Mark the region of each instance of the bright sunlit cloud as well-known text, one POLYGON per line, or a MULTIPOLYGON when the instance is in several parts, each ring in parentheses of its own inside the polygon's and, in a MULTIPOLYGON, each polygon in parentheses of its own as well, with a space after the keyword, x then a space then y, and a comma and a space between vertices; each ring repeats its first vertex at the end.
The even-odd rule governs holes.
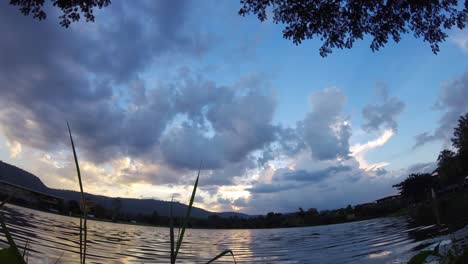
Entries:
POLYGON ((13 142, 8 141, 7 140, 6 145, 9 150, 11 159, 12 158, 18 158, 22 151, 22 147, 21 143, 17 141, 13 141, 13 142))
POLYGON ((376 139, 367 142, 363 144, 356 144, 350 147, 351 154, 359 163, 359 168, 363 169, 367 171, 375 171, 390 164, 386 162, 381 162, 372 164, 368 164, 365 158, 365 154, 371 150, 377 148, 384 146, 395 134, 394 130, 388 129, 383 131, 381 135, 376 139))

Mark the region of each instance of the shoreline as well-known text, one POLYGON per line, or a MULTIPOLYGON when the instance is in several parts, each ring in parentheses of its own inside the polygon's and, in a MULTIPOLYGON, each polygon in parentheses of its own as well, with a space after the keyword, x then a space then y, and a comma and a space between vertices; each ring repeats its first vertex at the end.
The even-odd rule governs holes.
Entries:
MULTIPOLYGON (((386 216, 369 218, 349 221, 345 222, 315 225, 297 226, 286 227, 256 228, 217 228, 195 227, 188 227, 188 229, 205 230, 263 230, 282 229, 286 229, 305 228, 312 227, 329 226, 346 224, 351 223, 362 222, 376 219, 387 218, 397 218, 406 216, 405 214, 401 215, 392 215, 394 214, 386 216)), ((144 223, 139 222, 135 223, 118 221, 119 222, 114 222, 110 220, 106 219, 98 218, 87 218, 88 221, 92 221, 108 223, 115 224, 135 226, 151 227, 164 228, 170 228, 169 226, 161 225, 155 225, 144 223)), ((67 215, 53 212, 45 210, 18 205, 10 203, 6 203, 4 208, 13 207, 19 207, 23 209, 32 210, 53 215, 72 218, 79 220, 80 217, 76 215, 67 215)))

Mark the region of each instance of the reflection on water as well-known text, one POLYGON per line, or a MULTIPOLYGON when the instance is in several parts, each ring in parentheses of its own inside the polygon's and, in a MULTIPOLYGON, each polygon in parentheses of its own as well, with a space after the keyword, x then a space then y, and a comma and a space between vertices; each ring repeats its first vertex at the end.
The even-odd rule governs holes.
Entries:
MULTIPOLYGON (((425 240, 417 241, 409 236, 409 228, 404 218, 384 218, 336 225, 301 228, 257 230, 215 230, 195 229, 187 230, 180 254, 180 263, 203 263, 228 248, 233 250, 239 263, 405 263, 414 252, 434 242, 433 240, 425 240)), ((88 221, 88 263, 168 263, 170 246, 168 238, 169 232, 168 228, 161 228, 88 221)), ((5 216, 8 224, 19 246, 23 246, 29 240, 29 263, 53 263, 62 255, 60 263, 78 263, 79 219, 45 213, 13 206, 9 206, 5 216)), ((0 247, 6 247, 6 239, 2 236, 0 240, 0 247)), ((227 257, 220 260, 219 263, 229 263, 231 259, 227 257)))

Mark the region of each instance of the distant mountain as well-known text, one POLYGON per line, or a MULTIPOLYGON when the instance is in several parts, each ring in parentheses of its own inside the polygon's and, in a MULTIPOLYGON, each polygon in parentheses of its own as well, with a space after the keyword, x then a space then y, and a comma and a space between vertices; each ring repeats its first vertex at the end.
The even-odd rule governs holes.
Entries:
MULTIPOLYGON (((12 165, 0 161, 0 180, 12 183, 23 187, 64 198, 66 201, 70 200, 74 200, 78 201, 80 198, 80 193, 75 191, 54 189, 48 187, 36 176, 26 171, 12 165)), ((151 199, 121 198, 122 205, 121 212, 135 214, 151 214, 155 211, 162 216, 169 216, 170 203, 171 202, 151 199)), ((193 207, 190 215, 194 218, 206 218, 211 215, 218 215, 221 217, 231 217, 235 216, 245 218, 251 217, 249 215, 235 212, 227 212, 217 213, 208 211, 197 207, 193 207)), ((86 193, 86 197, 106 208, 112 208, 112 203, 115 197, 110 197, 86 193)), ((188 207, 187 205, 178 202, 174 202, 173 207, 173 216, 184 216, 188 207)))

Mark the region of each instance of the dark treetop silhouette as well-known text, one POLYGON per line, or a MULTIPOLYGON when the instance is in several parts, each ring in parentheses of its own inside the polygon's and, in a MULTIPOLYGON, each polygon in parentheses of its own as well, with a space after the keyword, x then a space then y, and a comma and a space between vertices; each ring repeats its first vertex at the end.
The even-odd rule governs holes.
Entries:
MULTIPOLYGON (((272 7, 273 22, 285 24, 283 35, 285 39, 291 39, 295 44, 299 44, 304 40, 318 37, 323 43, 320 49, 320 55, 324 57, 331 53, 333 48, 351 48, 356 40, 368 35, 372 37, 370 48, 375 51, 384 46, 391 37, 396 43, 401 39, 401 35, 412 31, 416 38, 421 38, 429 43, 434 53, 439 52, 439 43, 443 42, 448 37, 446 31, 454 26, 464 30, 468 11, 468 0, 462 4, 462 0, 423 1, 417 0, 342 0, 329 1, 309 0, 240 0, 241 6, 239 14, 243 16, 253 13, 262 21, 267 20, 267 9, 272 7)), ((65 27, 79 20, 82 14, 88 21, 94 22, 93 8, 107 7, 112 0, 49 0, 56 7, 61 8, 60 24, 65 27)), ((10 0, 11 5, 18 6, 20 11, 25 15, 32 15, 35 19, 44 20, 47 15, 43 8, 46 0, 10 0)))
POLYGON ((351 48, 355 40, 362 39, 366 35, 373 37, 370 47, 373 52, 384 46, 391 37, 396 43, 401 39, 401 35, 412 31, 416 38, 421 38, 429 43, 434 53, 439 52, 439 43, 443 42, 447 37, 446 31, 454 26, 464 29, 468 11, 468 0, 465 0, 464 8, 461 0, 426 1, 416 0, 340 0, 330 1, 308 0, 242 0, 239 15, 256 14, 261 22, 267 19, 267 11, 271 8, 274 22, 284 24, 283 37, 292 40, 295 44, 299 44, 304 40, 318 37, 323 43, 320 49, 320 56, 327 56, 334 48, 351 48))
MULTIPOLYGON (((60 24, 65 27, 67 27, 73 22, 79 21, 81 14, 85 17, 87 22, 94 22, 95 16, 94 18, 93 9, 97 7, 100 8, 108 6, 110 4, 110 0, 50 0, 54 6, 59 8, 62 10, 62 14, 60 16, 60 24)), ((34 18, 41 20, 45 19, 47 15, 43 7, 46 0, 10 0, 10 4, 19 7, 19 9, 24 15, 28 15, 32 14, 34 18)))

